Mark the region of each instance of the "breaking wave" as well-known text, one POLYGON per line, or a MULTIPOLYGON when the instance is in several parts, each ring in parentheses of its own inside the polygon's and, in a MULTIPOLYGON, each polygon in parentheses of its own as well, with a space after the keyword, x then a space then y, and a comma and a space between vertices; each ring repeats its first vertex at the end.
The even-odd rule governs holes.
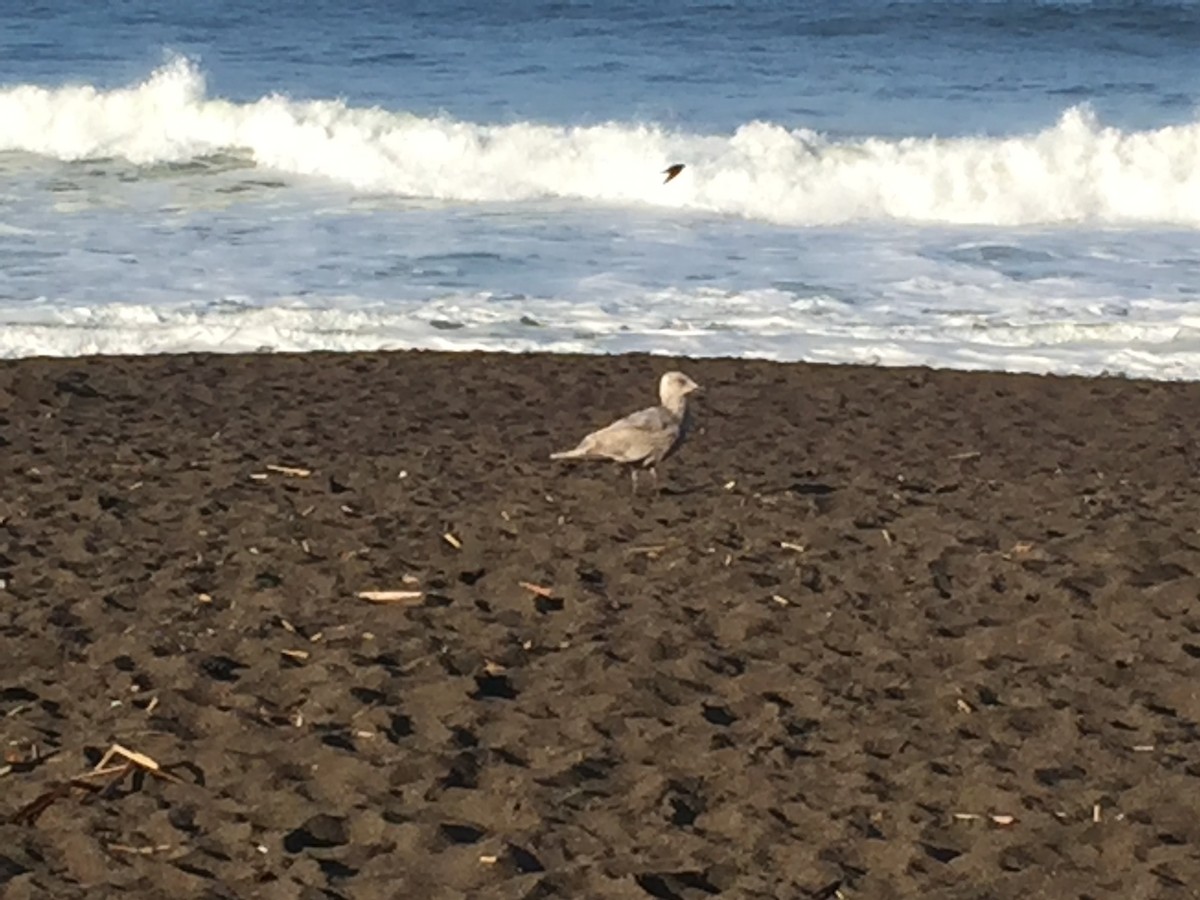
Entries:
POLYGON ((1006 137, 833 139, 815 132, 762 121, 746 123, 731 134, 690 134, 656 125, 618 122, 574 127, 529 122, 495 125, 351 106, 340 100, 295 100, 276 94, 243 104, 208 96, 203 75, 193 63, 179 58, 133 87, 109 90, 83 85, 49 88, 21 84, 0 89, 0 150, 21 151, 65 160, 122 158, 139 165, 174 163, 236 153, 258 166, 294 175, 325 178, 355 190, 464 202, 517 201, 539 199, 649 205, 739 216, 787 225, 815 225, 876 220, 1005 226, 1056 223, 1200 225, 1200 122, 1139 132, 1103 126, 1085 106, 1067 109, 1054 126, 1033 134, 1006 137), (688 164, 681 177, 664 186, 660 169, 677 160, 688 164))

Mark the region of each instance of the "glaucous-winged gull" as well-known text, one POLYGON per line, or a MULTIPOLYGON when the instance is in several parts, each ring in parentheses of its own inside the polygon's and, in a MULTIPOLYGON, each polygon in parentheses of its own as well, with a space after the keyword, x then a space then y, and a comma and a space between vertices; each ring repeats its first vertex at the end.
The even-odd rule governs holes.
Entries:
POLYGON ((551 459, 607 459, 631 465, 633 490, 637 490, 639 468, 648 469, 657 484, 656 466, 675 451, 686 438, 691 424, 687 396, 699 389, 699 385, 681 371, 670 371, 661 377, 659 387, 660 405, 640 410, 588 435, 573 449, 552 454, 551 459))

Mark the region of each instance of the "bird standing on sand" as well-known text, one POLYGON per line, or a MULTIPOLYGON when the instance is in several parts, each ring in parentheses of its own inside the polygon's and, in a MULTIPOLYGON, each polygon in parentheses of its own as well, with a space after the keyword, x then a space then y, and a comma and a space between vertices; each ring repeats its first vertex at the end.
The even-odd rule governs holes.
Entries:
POLYGON ((672 371, 661 376, 659 388, 661 405, 640 410, 586 436, 574 449, 552 454, 550 459, 607 459, 630 465, 634 492, 638 485, 638 467, 648 469, 657 485, 657 465, 675 451, 685 439, 690 428, 690 418, 687 397, 699 389, 699 385, 682 372, 672 371))

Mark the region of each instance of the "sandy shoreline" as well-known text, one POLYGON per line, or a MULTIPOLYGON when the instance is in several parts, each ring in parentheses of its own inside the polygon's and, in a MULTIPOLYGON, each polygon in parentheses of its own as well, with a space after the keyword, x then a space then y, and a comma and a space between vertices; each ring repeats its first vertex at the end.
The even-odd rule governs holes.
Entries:
POLYGON ((60 798, 35 819, 0 825, 0 893, 7 897, 157 896, 200 897, 805 897, 839 882, 845 897, 1164 897, 1200 881, 1200 829, 1194 817, 1200 735, 1200 543, 1196 456, 1200 384, 714 360, 411 353, 32 359, 0 362, 0 723, 11 770, 0 780, 6 819, 60 781, 88 770, 114 741, 179 769, 183 783, 127 780, 102 796, 60 798), (594 427, 653 400, 656 375, 676 365, 704 385, 692 441, 661 469, 663 493, 635 498, 615 466, 556 466, 545 458, 594 427), (419 606, 365 603, 356 591, 405 588, 424 592, 419 606))

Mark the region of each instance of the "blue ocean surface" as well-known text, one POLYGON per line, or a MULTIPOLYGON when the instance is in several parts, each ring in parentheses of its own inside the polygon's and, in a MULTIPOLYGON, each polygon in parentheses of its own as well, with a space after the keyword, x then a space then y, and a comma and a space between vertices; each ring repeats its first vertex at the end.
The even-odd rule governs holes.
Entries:
POLYGON ((805 3, 435 2, 168 3, 0 3, 0 357, 198 350, 432 348, 672 353, 1200 378, 1200 65, 1200 7, 1192 3, 879 0, 805 3), (680 177, 664 184, 663 168, 684 162, 680 177))

